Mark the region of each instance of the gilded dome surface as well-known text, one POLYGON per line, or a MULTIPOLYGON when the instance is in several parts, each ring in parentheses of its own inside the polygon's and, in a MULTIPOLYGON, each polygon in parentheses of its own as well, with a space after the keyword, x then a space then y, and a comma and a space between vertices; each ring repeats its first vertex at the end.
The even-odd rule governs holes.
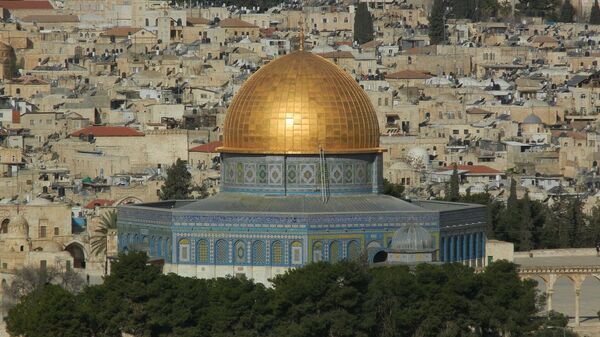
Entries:
POLYGON ((318 154, 321 148, 327 153, 364 153, 380 151, 378 122, 375 111, 367 95, 354 79, 334 64, 319 56, 303 51, 299 51, 274 60, 260 69, 248 79, 233 99, 226 117, 224 127, 224 141, 220 152, 267 154, 318 154))

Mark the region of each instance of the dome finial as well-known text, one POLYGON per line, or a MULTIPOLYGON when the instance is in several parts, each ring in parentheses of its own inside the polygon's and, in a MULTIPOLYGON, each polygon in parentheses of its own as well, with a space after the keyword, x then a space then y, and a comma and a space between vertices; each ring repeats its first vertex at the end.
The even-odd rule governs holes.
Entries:
POLYGON ((298 23, 300 27, 299 42, 299 51, 304 51, 305 36, 304 31, 304 19, 303 14, 302 14, 298 23))

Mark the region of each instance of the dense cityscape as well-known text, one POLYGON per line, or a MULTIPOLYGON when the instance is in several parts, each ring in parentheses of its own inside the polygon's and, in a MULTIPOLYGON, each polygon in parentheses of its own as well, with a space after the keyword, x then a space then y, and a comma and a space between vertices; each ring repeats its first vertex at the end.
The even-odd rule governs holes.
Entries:
POLYGON ((600 336, 600 130, 600 6, 597 0, 368 0, 364 1, 270 0, 171 1, 145 0, 0 0, 0 315, 0 336, 362 336, 366 337, 503 336, 600 336))

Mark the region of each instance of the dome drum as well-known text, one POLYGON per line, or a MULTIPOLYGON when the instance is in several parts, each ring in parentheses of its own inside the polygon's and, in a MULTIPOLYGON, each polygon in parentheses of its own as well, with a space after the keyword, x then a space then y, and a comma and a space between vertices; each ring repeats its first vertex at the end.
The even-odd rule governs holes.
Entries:
POLYGON ((321 194, 323 187, 321 177, 323 173, 327 174, 326 187, 330 194, 350 194, 354 193, 367 194, 380 192, 383 182, 381 174, 382 157, 379 153, 347 154, 325 155, 323 162, 319 156, 311 155, 268 155, 236 154, 222 153, 221 177, 222 182, 221 189, 224 192, 250 193, 268 195, 321 194), (325 163, 323 169, 321 163, 325 163))

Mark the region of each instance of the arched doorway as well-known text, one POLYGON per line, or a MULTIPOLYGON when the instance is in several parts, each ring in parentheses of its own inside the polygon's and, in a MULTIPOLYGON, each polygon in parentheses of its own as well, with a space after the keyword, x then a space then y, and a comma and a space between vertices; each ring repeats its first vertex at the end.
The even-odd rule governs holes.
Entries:
POLYGON ((68 251, 73 258, 73 266, 74 268, 85 269, 86 266, 85 255, 83 248, 80 244, 76 243, 70 243, 65 249, 65 251, 68 251))

